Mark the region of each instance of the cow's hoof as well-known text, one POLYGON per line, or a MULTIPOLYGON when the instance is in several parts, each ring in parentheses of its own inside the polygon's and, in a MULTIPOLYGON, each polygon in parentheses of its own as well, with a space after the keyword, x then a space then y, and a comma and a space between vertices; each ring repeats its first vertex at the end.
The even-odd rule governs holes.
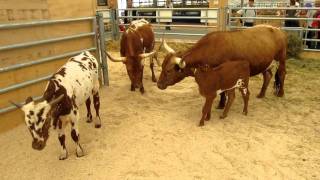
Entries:
POLYGON ((95 128, 101 128, 101 124, 95 124, 95 128))
POLYGON ((220 115, 220 117, 218 118, 223 119, 227 117, 227 115, 226 115, 220 115))
POLYGON ((247 113, 247 111, 243 111, 242 114, 247 116, 248 111, 247 113))
POLYGON ((263 94, 259 94, 255 97, 260 98, 264 98, 266 96, 263 94))
POLYGON ((218 109, 224 109, 225 105, 220 104, 215 108, 218 109))
POLYGON ((152 82, 157 82, 157 79, 154 77, 152 77, 152 82))
POLYGON ((141 88, 140 89, 140 93, 143 94, 145 93, 145 91, 143 87, 141 88))
POLYGON ((278 97, 283 97, 284 96, 284 92, 282 91, 278 91, 278 92, 274 94, 278 97))
POLYGON ((209 121, 211 119, 211 115, 207 115, 206 119, 204 120, 209 121))
POLYGON ((59 160, 64 160, 68 158, 68 154, 69 153, 65 152, 61 154, 60 153, 59 160))
POLYGON ((204 122, 200 122, 199 124, 199 128, 200 127, 204 126, 204 122))

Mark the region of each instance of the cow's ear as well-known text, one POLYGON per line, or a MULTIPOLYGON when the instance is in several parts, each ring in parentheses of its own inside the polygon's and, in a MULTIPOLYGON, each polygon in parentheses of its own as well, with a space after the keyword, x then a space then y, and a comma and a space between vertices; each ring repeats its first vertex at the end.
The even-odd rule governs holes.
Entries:
POLYGON ((26 103, 24 104, 27 104, 33 101, 33 99, 30 95, 26 100, 26 103))

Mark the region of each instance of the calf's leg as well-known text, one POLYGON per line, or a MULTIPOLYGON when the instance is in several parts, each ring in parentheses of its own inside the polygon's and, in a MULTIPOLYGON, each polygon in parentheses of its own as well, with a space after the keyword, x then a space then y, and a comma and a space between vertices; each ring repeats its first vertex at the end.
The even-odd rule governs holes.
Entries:
POLYGON ((100 101, 99 94, 98 92, 93 95, 94 107, 96 111, 95 127, 96 128, 100 128, 101 126, 101 121, 99 113, 100 105, 100 101))
POLYGON ((247 89, 249 88, 241 88, 239 89, 242 95, 244 103, 243 114, 246 115, 247 115, 248 111, 248 102, 250 94, 249 90, 247 89))
POLYGON ((227 93, 228 98, 227 103, 222 115, 221 114, 220 119, 225 119, 223 118, 227 117, 229 110, 234 100, 235 96, 235 91, 233 88, 232 90, 228 90, 227 93))
POLYGON ((212 106, 213 101, 215 97, 216 96, 209 96, 211 97, 206 97, 206 100, 204 105, 202 109, 202 117, 199 123, 199 126, 204 126, 204 120, 207 120, 209 115, 209 119, 210 117, 210 113, 212 106))
POLYGON ((65 125, 63 124, 62 123, 61 119, 58 119, 58 137, 61 147, 61 151, 59 156, 59 160, 63 160, 67 159, 68 155, 68 154, 65 143, 65 125))
POLYGON ((90 96, 86 101, 87 115, 87 121, 85 122, 91 123, 92 121, 92 117, 91 110, 90 105, 91 107, 91 101, 90 96))
POLYGON ((78 127, 79 113, 78 109, 74 109, 72 113, 73 113, 71 120, 71 136, 76 145, 76 153, 77 157, 81 157, 84 156, 84 152, 79 142, 80 137, 78 127))

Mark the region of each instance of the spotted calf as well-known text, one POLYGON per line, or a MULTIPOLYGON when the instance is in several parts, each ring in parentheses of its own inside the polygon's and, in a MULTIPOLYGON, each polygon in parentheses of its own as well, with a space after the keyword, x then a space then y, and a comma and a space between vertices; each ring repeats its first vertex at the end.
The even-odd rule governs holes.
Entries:
POLYGON ((90 109, 91 102, 90 97, 93 96, 93 102, 96 112, 95 127, 97 128, 101 127, 101 122, 99 114, 100 103, 99 96, 98 65, 98 61, 90 53, 86 51, 72 58, 53 75, 50 79, 44 92, 42 100, 35 101, 30 97, 28 97, 24 105, 14 104, 18 107, 22 109, 25 115, 25 121, 33 139, 32 148, 38 150, 42 150, 45 146, 49 136, 49 130, 51 126, 58 131, 58 137, 61 147, 61 153, 59 157, 60 160, 66 159, 68 156, 67 150, 65 144, 65 128, 67 124, 71 123, 71 136, 76 145, 76 154, 79 158, 85 154, 79 142, 79 137, 78 122, 80 118, 80 106, 85 103, 87 107, 87 122, 92 122, 92 115, 90 109))

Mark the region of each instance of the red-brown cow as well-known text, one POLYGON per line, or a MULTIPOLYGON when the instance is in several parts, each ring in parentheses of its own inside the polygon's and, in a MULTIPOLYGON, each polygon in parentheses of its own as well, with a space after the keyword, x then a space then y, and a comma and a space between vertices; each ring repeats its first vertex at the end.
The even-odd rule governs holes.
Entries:
MULTIPOLYGON (((275 94, 280 97, 284 95, 283 87, 286 73, 285 67, 287 40, 285 33, 279 29, 268 25, 260 25, 245 30, 228 32, 213 32, 208 34, 203 37, 191 48, 187 51, 181 54, 178 54, 164 42, 165 49, 169 52, 163 61, 173 64, 169 66, 162 65, 162 71, 157 86, 161 89, 166 89, 168 85, 173 85, 181 80, 180 70, 186 67, 197 67, 205 65, 212 66, 216 66, 230 60, 248 61, 250 65, 250 74, 251 76, 262 73, 264 82, 258 97, 263 98, 265 95, 266 89, 272 76, 270 65, 274 59, 279 62, 279 66, 275 75, 275 94)), ((221 98, 220 104, 219 105, 221 109, 224 105, 224 98, 221 98)))
POLYGON ((155 82, 157 81, 153 69, 154 65, 153 61, 154 57, 157 60, 155 51, 153 51, 155 42, 154 33, 151 25, 146 20, 142 19, 138 20, 132 22, 127 30, 123 34, 121 38, 120 46, 120 51, 121 57, 113 57, 111 54, 107 53, 108 58, 115 62, 123 62, 126 66, 127 72, 129 77, 131 81, 131 91, 135 91, 135 88, 139 88, 141 93, 144 93, 144 89, 142 81, 143 75, 144 62, 142 62, 144 58, 150 57, 150 66, 152 74, 152 81, 155 82))

